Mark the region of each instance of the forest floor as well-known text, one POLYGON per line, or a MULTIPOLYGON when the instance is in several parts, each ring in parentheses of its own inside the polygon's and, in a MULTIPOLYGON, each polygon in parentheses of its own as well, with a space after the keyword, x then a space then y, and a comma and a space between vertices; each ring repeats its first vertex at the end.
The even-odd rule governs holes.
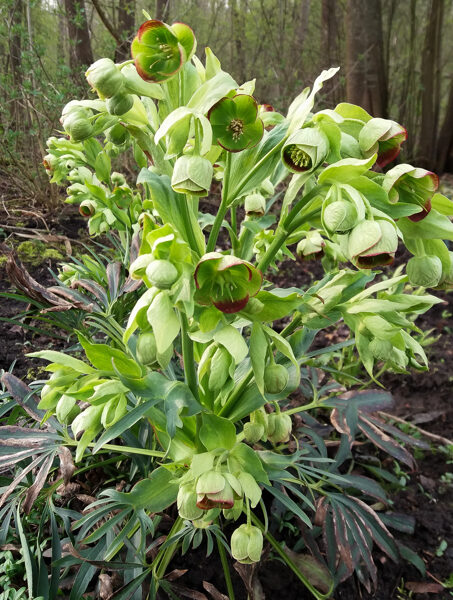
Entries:
MULTIPOLYGON (((444 303, 436 306, 416 322, 423 330, 430 329, 437 340, 427 350, 431 366, 428 372, 384 376, 383 383, 395 398, 394 415, 420 428, 420 435, 431 444, 431 451, 417 451, 417 465, 414 471, 402 470, 390 460, 386 466, 400 478, 400 486, 393 493, 393 511, 407 514, 415 518, 415 531, 414 535, 398 534, 398 539, 417 553, 426 564, 427 574, 425 578, 409 563, 394 564, 377 550, 375 556, 378 567, 378 583, 376 592, 369 594, 354 577, 338 587, 333 598, 339 600, 440 599, 453 598, 453 441, 448 452, 445 440, 453 440, 453 405, 451 400, 453 384, 453 306, 450 296, 443 294, 444 303)), ((85 232, 85 222, 74 207, 62 204, 50 211, 21 200, 0 183, 0 241, 16 248, 31 239, 38 252, 23 252, 22 258, 31 275, 44 286, 54 285, 51 271, 66 254, 80 251, 80 231, 85 232)), ((56 350, 64 347, 64 341, 28 329, 19 321, 13 321, 25 307, 24 303, 10 298, 0 298, 0 369, 9 370, 14 363, 13 372, 16 376, 34 379, 37 375, 34 361, 26 358, 25 353, 51 347, 56 350)), ((182 589, 195 592, 190 597, 200 599, 212 597, 216 600, 223 597, 202 584, 207 581, 219 589, 225 589, 221 567, 215 558, 204 559, 203 554, 188 554, 173 561, 172 569, 189 569, 180 579, 182 589)), ((268 559, 261 562, 254 580, 256 598, 273 598, 277 595, 288 600, 304 600, 312 597, 282 564, 268 559)), ((319 277, 319 267, 314 263, 298 263, 287 261, 281 265, 275 278, 280 285, 302 286, 319 277)), ((0 261, 0 292, 12 291, 5 273, 4 263, 0 261)), ((247 599, 240 577, 234 571, 234 579, 238 600, 247 599)), ((335 333, 324 339, 329 344, 336 344, 335 333)))

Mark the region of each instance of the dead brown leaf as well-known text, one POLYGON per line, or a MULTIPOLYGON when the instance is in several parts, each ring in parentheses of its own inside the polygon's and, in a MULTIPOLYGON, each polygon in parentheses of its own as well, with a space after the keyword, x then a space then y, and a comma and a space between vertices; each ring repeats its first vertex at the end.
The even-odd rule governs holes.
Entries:
POLYGON ((64 481, 65 486, 68 484, 73 474, 76 469, 72 458, 72 454, 68 447, 62 445, 59 449, 58 453, 60 461, 60 471, 64 481))
POLYGON ((99 575, 98 580, 99 578, 99 598, 102 600, 108 600, 113 593, 113 586, 112 577, 109 575, 104 573, 99 575))
POLYGON ((257 574, 257 563, 248 565, 236 562, 232 565, 241 578, 245 586, 250 599, 251 600, 265 600, 265 596, 263 588, 257 574))
POLYGON ((417 594, 426 593, 437 593, 443 591, 444 587, 440 584, 436 583, 420 582, 409 582, 411 581, 405 583, 405 588, 417 594))
POLYGON ((212 584, 210 582, 204 581, 203 582, 203 586, 206 591, 211 595, 214 600, 229 600, 228 596, 225 595, 218 591, 216 587, 212 584))

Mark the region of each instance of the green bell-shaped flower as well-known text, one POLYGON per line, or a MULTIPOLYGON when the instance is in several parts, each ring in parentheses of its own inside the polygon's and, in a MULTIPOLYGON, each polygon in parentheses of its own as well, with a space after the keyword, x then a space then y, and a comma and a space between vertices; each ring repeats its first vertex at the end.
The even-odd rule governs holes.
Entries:
POLYGON ((208 510, 214 508, 220 508, 225 509, 232 508, 234 504, 234 492, 228 480, 218 471, 211 470, 203 473, 198 479, 196 485, 197 501, 196 506, 203 510, 208 510))
POLYGON ((324 248, 326 244, 325 241, 317 230, 313 230, 306 232, 304 238, 300 240, 296 248, 296 252, 298 256, 304 260, 321 257, 323 254, 324 248))
POLYGON ((177 506, 180 517, 184 519, 195 520, 200 519, 203 515, 203 509, 197 507, 197 496, 193 482, 180 486, 177 497, 177 506))
POLYGON ((204 196, 208 195, 211 184, 213 173, 213 167, 211 163, 208 159, 195 155, 183 155, 178 158, 174 167, 171 183, 172 187, 176 192, 198 196, 204 196))
POLYGON ((244 94, 239 94, 231 98, 225 97, 218 101, 209 111, 208 115, 212 128, 214 139, 216 139, 218 144, 228 151, 233 152, 238 152, 256 145, 262 138, 264 131, 264 125, 262 121, 258 116, 258 105, 256 101, 252 96, 244 94))
POLYGON ((136 350, 136 354, 138 361, 144 365, 153 366, 157 361, 157 348, 155 336, 152 331, 145 331, 139 335, 137 342, 136 350))
POLYGON ((251 564, 260 560, 263 547, 263 537, 261 531, 257 527, 247 524, 243 524, 233 532, 231 539, 231 548, 232 556, 239 562, 245 564, 251 564))
POLYGON ((348 239, 348 253, 352 261, 357 267, 366 269, 378 266, 387 265, 392 263, 398 246, 398 239, 396 227, 392 221, 381 218, 377 218, 374 220, 365 220, 359 223, 350 233, 348 239))
POLYGON ((360 147, 365 157, 369 157, 376 153, 378 153, 377 164, 382 168, 394 160, 400 152, 402 143, 407 139, 407 133, 406 129, 394 121, 380 118, 372 118, 364 125, 359 134, 358 139, 360 147))
POLYGON ((256 192, 246 196, 244 204, 244 208, 247 216, 252 217, 258 217, 264 215, 266 208, 266 202, 264 196, 258 192, 256 192))
POLYGON ((92 88, 94 88, 101 98, 109 98, 119 93, 123 86, 124 78, 121 72, 110 58, 102 58, 91 65, 85 74, 88 82, 92 88))
POLYGON ((421 211, 407 217, 412 221, 417 222, 425 218, 429 213, 431 209, 431 199, 438 187, 439 183, 438 176, 434 173, 421 168, 416 168, 408 164, 402 164, 394 167, 385 174, 382 186, 389 196, 390 201, 395 203, 399 201, 406 203, 414 204, 421 207, 421 211))
POLYGON ((137 72, 144 80, 158 83, 166 81, 176 74, 182 66, 184 61, 188 60, 195 50, 196 46, 195 37, 190 27, 181 23, 175 24, 171 27, 158 20, 149 20, 142 24, 132 43, 131 49, 137 72))
POLYGON ((196 267, 194 277, 197 290, 195 294, 195 300, 202 305, 213 305, 224 313, 235 313, 243 309, 250 298, 258 293, 262 282, 262 273, 252 264, 236 257, 215 252, 211 252, 203 256, 196 267))
POLYGON ((442 279, 442 263, 439 257, 432 255, 425 255, 423 256, 413 256, 407 263, 406 270, 410 283, 417 286, 421 286, 426 288, 431 287, 436 287, 442 279))
POLYGON ((113 126, 105 131, 106 140, 117 146, 121 146, 121 145, 126 143, 130 138, 129 131, 120 123, 118 123, 113 126))
POLYGON ((325 161, 329 152, 329 142, 325 134, 318 127, 305 127, 291 135, 286 141, 281 152, 283 162, 290 171, 296 173, 313 171, 325 161))

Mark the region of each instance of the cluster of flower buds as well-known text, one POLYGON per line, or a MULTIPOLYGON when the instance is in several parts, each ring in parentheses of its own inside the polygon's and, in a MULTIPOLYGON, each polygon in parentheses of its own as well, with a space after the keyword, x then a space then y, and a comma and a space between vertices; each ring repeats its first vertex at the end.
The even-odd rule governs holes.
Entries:
POLYGON ((134 101, 133 95, 128 92, 124 75, 111 59, 106 58, 102 58, 91 65, 86 72, 86 78, 91 87, 96 91, 100 98, 106 101, 106 108, 111 115, 119 116, 125 114, 133 107, 134 101))
POLYGON ((72 142, 80 142, 91 137, 94 130, 91 118, 93 115, 92 111, 81 106, 68 104, 63 112, 60 120, 66 132, 70 137, 72 142))
POLYGON ((398 238, 397 229, 394 221, 385 214, 373 208, 370 217, 358 223, 347 235, 339 237, 340 246, 344 252, 357 267, 367 269, 382 265, 390 264, 394 261, 394 256, 398 247, 398 238))
POLYGON ((269 440, 274 445, 288 442, 290 438, 292 429, 292 423, 290 415, 280 411, 278 407, 276 411, 269 414, 262 408, 255 411, 250 415, 250 421, 244 425, 244 436, 247 442, 254 444, 260 441, 265 441, 269 440))

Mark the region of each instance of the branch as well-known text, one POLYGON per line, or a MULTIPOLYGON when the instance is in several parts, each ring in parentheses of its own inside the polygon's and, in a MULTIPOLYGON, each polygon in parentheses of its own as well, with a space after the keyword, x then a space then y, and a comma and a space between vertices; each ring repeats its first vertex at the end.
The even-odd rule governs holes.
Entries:
POLYGON ((103 9, 100 5, 98 0, 92 0, 92 4, 93 4, 101 20, 109 32, 117 42, 120 46, 124 41, 120 35, 115 29, 110 22, 106 14, 103 9))

